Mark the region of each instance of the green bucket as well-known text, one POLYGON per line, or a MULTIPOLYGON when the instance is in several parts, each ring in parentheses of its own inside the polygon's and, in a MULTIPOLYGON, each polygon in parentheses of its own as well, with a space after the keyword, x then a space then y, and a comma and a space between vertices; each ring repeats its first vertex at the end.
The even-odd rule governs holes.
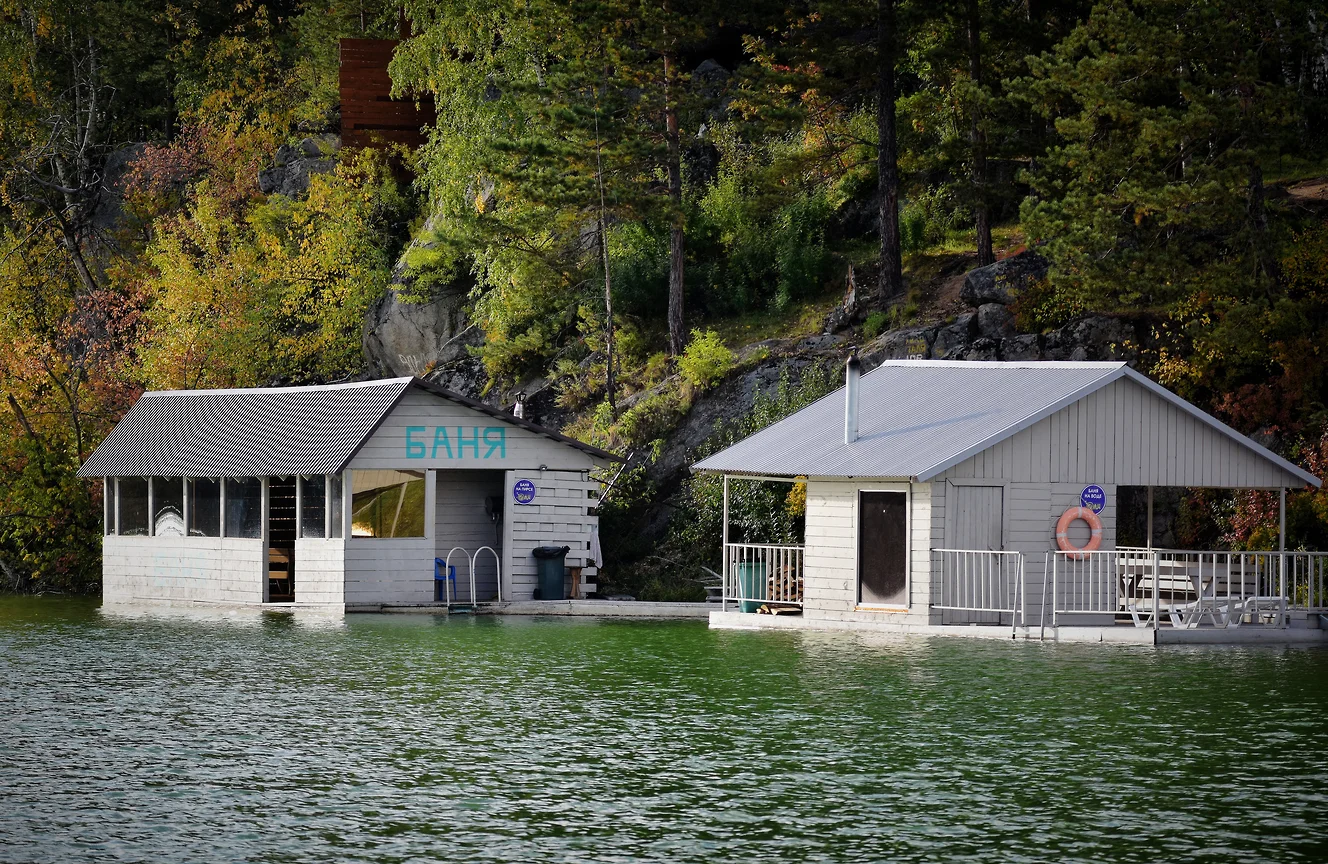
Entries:
POLYGON ((739 594, 743 599, 739 603, 739 611, 745 613, 755 613, 765 601, 767 584, 765 562, 756 561, 735 563, 735 572, 739 594))

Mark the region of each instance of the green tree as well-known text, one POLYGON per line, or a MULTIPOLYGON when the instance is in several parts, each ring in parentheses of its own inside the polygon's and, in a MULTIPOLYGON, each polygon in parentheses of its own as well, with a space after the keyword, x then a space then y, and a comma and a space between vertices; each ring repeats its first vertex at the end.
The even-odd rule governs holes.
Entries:
POLYGON ((1098 309, 1163 308, 1201 294, 1220 293, 1244 297, 1268 288, 1274 279, 1273 246, 1263 197, 1262 164, 1296 133, 1300 109, 1295 85, 1284 77, 1294 66, 1290 58, 1312 18, 1309 6, 1268 0, 1252 3, 1157 0, 1147 3, 1105 2, 1053 50, 1031 61, 1031 75, 1018 84, 1023 95, 1054 124, 1061 139, 1028 175, 1034 194, 1023 205, 1021 217, 1030 240, 1042 244, 1053 262, 1052 279, 1060 294, 1078 306, 1098 309))

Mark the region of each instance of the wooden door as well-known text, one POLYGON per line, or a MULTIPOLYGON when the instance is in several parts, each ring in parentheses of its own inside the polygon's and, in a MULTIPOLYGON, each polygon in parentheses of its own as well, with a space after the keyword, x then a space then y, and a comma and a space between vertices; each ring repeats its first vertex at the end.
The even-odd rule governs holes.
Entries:
POLYGON ((906 494, 902 492, 865 492, 859 492, 859 542, 858 546, 859 604, 871 606, 906 606, 908 585, 907 511, 906 494))

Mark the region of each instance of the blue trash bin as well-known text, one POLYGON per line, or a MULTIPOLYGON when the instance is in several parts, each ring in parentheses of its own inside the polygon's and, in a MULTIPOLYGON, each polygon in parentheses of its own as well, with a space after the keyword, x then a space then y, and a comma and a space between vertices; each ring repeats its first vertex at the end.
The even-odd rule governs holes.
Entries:
POLYGON ((739 611, 745 613, 755 613, 766 600, 767 579, 765 562, 759 561, 735 563, 734 568, 739 595, 743 598, 739 604, 739 611))

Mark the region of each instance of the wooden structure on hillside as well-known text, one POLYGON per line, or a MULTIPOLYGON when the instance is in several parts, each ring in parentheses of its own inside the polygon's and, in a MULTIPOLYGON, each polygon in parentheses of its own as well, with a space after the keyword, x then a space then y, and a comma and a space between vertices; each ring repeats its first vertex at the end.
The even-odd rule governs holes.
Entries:
POLYGON ((392 83, 387 69, 399 40, 342 38, 340 42, 339 81, 343 147, 381 146, 388 144, 402 144, 412 148, 422 145, 426 139, 424 127, 432 125, 435 119, 434 103, 430 96, 421 96, 418 103, 413 99, 392 99, 392 83))

